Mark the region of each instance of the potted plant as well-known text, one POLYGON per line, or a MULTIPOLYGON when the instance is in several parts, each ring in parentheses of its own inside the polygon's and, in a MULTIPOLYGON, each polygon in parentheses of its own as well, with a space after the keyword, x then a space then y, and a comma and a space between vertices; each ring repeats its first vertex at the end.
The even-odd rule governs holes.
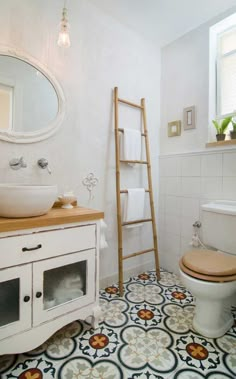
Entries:
POLYGON ((221 121, 213 120, 212 121, 217 131, 216 137, 217 141, 221 141, 225 140, 225 138, 226 134, 224 133, 226 130, 228 126, 231 121, 231 117, 227 117, 221 121))
POLYGON ((234 129, 230 131, 230 133, 231 139, 236 139, 236 118, 234 117, 232 117, 231 121, 233 128, 234 129))

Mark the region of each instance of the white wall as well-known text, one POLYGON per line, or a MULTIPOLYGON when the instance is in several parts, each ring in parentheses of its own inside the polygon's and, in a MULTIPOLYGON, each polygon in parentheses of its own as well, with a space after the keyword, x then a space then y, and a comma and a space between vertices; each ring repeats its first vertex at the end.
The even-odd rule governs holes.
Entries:
POLYGON ((178 261, 185 251, 192 249, 189 245, 193 231, 192 225, 196 220, 201 219, 201 204, 214 199, 231 199, 236 200, 236 148, 210 149, 205 148, 208 136, 208 87, 209 27, 230 14, 226 13, 203 25, 162 49, 162 59, 161 97, 162 105, 160 151, 160 189, 158 223, 159 227, 159 246, 162 266, 171 271, 178 272, 178 261), (167 138, 167 122, 182 118, 183 107, 184 108, 195 104, 197 113, 196 122, 196 129, 186 131, 182 130, 181 137, 167 138))
POLYGON ((209 27, 236 11, 236 6, 231 11, 223 14, 202 25, 198 28, 188 33, 162 49, 161 64, 161 111, 161 131, 160 150, 161 154, 183 152, 190 152, 205 149, 205 145, 208 140, 208 127, 209 123, 208 116, 208 97, 209 75, 209 27), (183 109, 192 105, 196 105, 196 129, 184 131, 182 128, 181 137, 168 137, 167 132, 167 128, 168 122, 183 119, 183 109))
MULTIPOLYGON (((112 90, 115 85, 119 86, 122 97, 138 102, 141 97, 147 98, 147 110, 154 178, 154 184, 157 180, 158 168, 158 143, 157 126, 159 122, 159 76, 160 70, 159 53, 156 47, 110 17, 101 12, 86 0, 70 0, 69 5, 69 19, 71 26, 71 48, 65 51, 57 47, 56 43, 62 4, 57 0, 0 0, 0 21, 1 25, 0 44, 8 44, 24 50, 47 66, 60 82, 64 89, 67 101, 66 117, 60 130, 54 137, 40 143, 21 145, 0 142, 0 182, 48 183, 57 183, 61 192, 67 188, 73 189, 78 197, 78 204, 105 210, 105 220, 108 225, 108 237, 109 249, 101 252, 101 278, 117 273, 117 244, 116 221, 114 144, 112 90), (81 182, 91 171, 99 178, 99 183, 94 193, 95 199, 88 203, 88 193, 81 182), (27 169, 14 171, 9 168, 9 159, 23 155, 28 165, 27 169), (36 162, 41 157, 48 158, 52 171, 51 176, 37 167, 36 162)), ((147 255, 128 262, 128 268, 150 261, 151 257, 147 255)), ((127 124, 133 123, 131 114, 127 115, 127 124)), ((138 232, 132 231, 128 238, 133 239, 138 232)), ((130 170, 126 176, 130 181, 130 170)), ((138 185, 132 181, 130 185, 138 185)), ((144 242, 140 238, 140 245, 144 242)), ((138 181, 141 175, 137 175, 138 181)))

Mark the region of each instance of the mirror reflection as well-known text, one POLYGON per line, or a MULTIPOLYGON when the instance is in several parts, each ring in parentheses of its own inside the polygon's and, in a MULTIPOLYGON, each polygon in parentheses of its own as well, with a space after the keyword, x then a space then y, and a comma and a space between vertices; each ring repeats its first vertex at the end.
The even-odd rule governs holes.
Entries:
POLYGON ((5 131, 9 133, 29 133, 36 132, 48 127, 52 121, 56 118, 59 106, 57 94, 53 86, 46 76, 45 76, 36 68, 22 60, 11 56, 0 55, 0 132, 5 131))

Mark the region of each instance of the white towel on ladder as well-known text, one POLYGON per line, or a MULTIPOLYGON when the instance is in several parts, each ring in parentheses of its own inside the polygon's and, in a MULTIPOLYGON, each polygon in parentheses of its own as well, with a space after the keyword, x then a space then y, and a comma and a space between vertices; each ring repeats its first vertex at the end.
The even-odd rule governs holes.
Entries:
POLYGON ((121 153, 121 159, 128 160, 141 160, 141 132, 139 131, 126 128, 124 128, 124 132, 122 136, 121 137, 121 150, 120 155, 121 153))
POLYGON ((100 221, 100 249, 104 249, 108 247, 108 244, 106 240, 106 235, 105 235, 107 227, 107 225, 103 219, 101 220, 100 221))
MULTIPOLYGON (((128 193, 125 199, 124 207, 124 211, 123 222, 128 222, 133 221, 140 220, 144 218, 145 193, 145 189, 143 188, 135 188, 131 189, 127 189, 128 193)), ((126 228, 131 228, 138 227, 143 225, 142 223, 138 223, 138 224, 127 225, 126 228)))

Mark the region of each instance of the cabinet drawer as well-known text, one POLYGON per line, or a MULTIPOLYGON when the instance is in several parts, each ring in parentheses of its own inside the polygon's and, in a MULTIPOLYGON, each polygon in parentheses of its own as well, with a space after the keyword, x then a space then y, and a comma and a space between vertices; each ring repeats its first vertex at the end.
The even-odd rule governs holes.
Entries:
POLYGON ((57 256, 68 253, 76 252, 82 250, 94 248, 96 245, 96 225, 88 225, 83 226, 47 231, 13 237, 4 238, 0 239, 0 254, 1 258, 0 263, 0 268, 8 267, 48 258, 57 256))

